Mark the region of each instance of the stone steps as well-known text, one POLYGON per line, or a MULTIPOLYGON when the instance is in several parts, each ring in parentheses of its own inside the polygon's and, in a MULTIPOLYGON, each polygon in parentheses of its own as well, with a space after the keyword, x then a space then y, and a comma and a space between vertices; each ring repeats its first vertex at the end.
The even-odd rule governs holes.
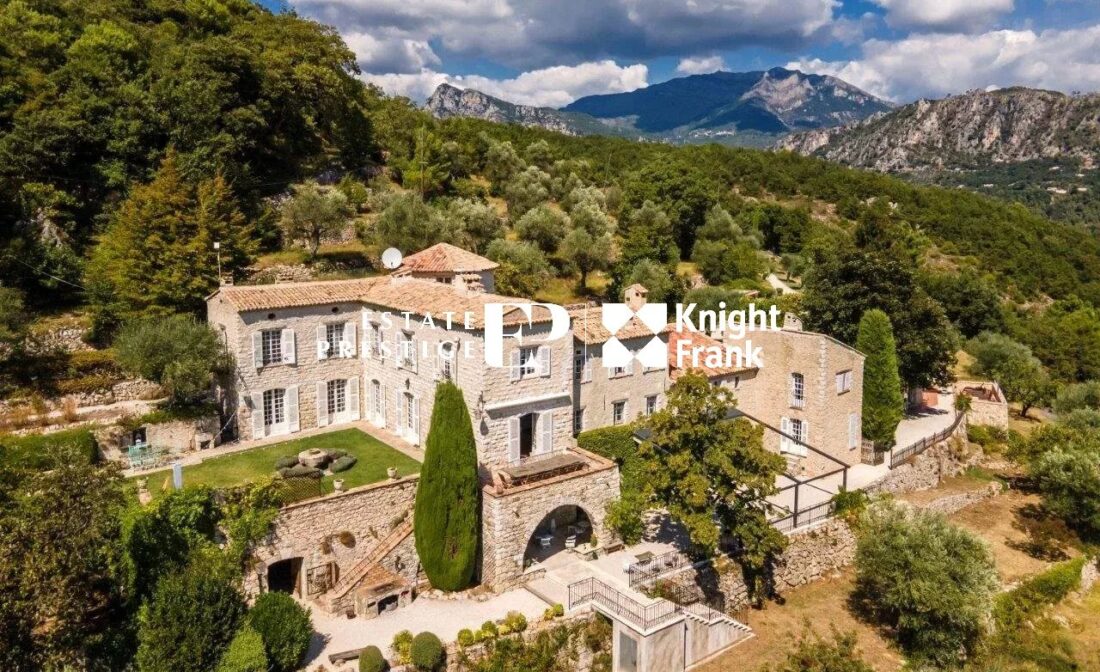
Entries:
POLYGON ((548 576, 528 582, 525 587, 528 591, 551 606, 560 604, 564 607, 568 608, 568 590, 567 586, 548 576))
POLYGON ((410 517, 399 525, 385 538, 381 541, 365 556, 360 560, 346 573, 342 577, 325 597, 326 601, 331 607, 348 594, 359 583, 372 567, 380 561, 402 542, 407 536, 413 532, 413 524, 410 517))

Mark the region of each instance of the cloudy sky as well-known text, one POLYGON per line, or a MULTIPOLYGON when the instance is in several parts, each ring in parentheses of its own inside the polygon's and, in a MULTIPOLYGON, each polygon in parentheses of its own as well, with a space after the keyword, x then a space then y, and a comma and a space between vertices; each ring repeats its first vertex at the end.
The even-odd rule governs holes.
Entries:
POLYGON ((423 100, 441 81, 474 88, 515 102, 560 107, 583 95, 631 90, 679 76, 724 70, 755 70, 778 66, 836 75, 876 95, 898 102, 982 88, 1022 85, 1067 91, 1100 91, 1100 0, 622 0, 259 0, 268 7, 292 10, 336 27, 356 54, 364 77, 388 91, 423 100))

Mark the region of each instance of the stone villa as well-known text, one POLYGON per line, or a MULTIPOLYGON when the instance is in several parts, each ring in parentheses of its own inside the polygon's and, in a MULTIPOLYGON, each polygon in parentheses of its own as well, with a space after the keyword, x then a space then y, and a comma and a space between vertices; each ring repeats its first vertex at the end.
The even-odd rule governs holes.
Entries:
MULTIPOLYGON (((427 438, 436 384, 453 380, 463 392, 475 432, 483 489, 481 583, 500 591, 524 582, 538 533, 565 527, 583 531, 595 551, 615 546, 616 538, 604 524, 606 504, 619 497, 619 474, 615 463, 577 448, 574 436, 581 431, 627 422, 661 408, 677 369, 643 367, 637 362, 618 368, 604 367, 602 359, 611 334, 602 326, 600 305, 568 306, 569 330, 563 338, 545 340, 554 326, 552 310, 535 304, 529 316, 513 304, 530 302, 492 294, 494 263, 453 246, 438 245, 411 256, 390 276, 351 280, 223 287, 207 298, 208 318, 238 362, 232 383, 219 391, 223 411, 242 440, 297 433, 305 429, 365 421, 419 445, 427 438), (503 337, 503 367, 486 365, 486 306, 509 303, 502 314, 504 332, 524 329, 525 342, 503 337)), ((760 422, 781 428, 782 437, 769 447, 784 452, 800 474, 819 468, 803 446, 808 444, 846 463, 858 462, 862 355, 827 337, 791 328, 768 335, 766 369, 706 371, 716 382, 734 388, 741 409, 760 422)), ((321 595, 332 609, 363 611, 352 590, 368 583, 392 587, 394 594, 376 599, 398 599, 416 576, 410 524, 394 515, 411 509, 415 482, 379 490, 382 511, 341 494, 329 498, 335 508, 350 507, 335 523, 313 513, 309 504, 289 506, 277 544, 259 554, 255 590, 264 590, 280 565, 298 563, 292 580, 303 595, 321 595), (330 540, 346 532, 359 539, 373 537, 377 542, 344 549, 330 540)), ((632 352, 657 338, 666 350, 678 338, 709 338, 701 334, 652 333, 634 317, 614 335, 632 352)), ((636 309, 646 303, 645 288, 636 285, 627 291, 627 303, 636 309)))

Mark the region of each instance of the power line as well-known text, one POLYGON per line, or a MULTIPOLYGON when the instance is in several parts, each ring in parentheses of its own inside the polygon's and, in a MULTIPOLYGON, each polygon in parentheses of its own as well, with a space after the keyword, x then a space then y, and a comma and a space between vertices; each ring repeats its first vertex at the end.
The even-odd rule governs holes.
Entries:
POLYGON ((16 257, 9 252, 5 256, 6 258, 16 262, 35 272, 48 277, 59 282, 63 283, 84 291, 90 291, 85 287, 49 273, 33 266, 16 257))

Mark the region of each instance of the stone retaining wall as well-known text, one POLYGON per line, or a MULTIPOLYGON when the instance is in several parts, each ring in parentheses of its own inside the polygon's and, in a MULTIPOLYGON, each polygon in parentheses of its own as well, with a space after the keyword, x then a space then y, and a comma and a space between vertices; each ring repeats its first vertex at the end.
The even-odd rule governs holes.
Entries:
POLYGON ((1000 482, 991 482, 984 488, 977 490, 949 495, 934 500, 919 507, 924 510, 945 515, 949 515, 969 506, 996 496, 1002 491, 1003 487, 1000 482))
POLYGON ((862 489, 869 494, 881 493, 904 494, 910 492, 935 488, 943 479, 958 475, 980 462, 983 456, 980 449, 971 450, 960 436, 960 432, 965 433, 965 423, 960 423, 955 436, 929 448, 906 463, 893 469, 883 477, 862 489))

